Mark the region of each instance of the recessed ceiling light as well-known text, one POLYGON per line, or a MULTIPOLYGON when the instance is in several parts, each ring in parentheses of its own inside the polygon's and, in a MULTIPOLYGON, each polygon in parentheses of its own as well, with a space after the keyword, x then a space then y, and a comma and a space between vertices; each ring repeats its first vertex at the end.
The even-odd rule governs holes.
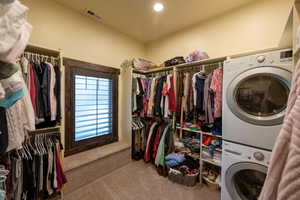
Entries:
POLYGON ((164 9, 164 5, 163 4, 158 2, 159 3, 155 3, 153 7, 154 11, 159 12, 163 11, 164 9))

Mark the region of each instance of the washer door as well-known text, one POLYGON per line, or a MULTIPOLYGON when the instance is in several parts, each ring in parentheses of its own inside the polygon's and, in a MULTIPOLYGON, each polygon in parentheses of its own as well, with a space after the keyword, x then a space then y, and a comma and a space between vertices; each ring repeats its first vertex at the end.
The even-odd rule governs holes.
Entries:
POLYGON ((225 184, 226 188, 232 199, 237 200, 257 200, 259 196, 266 178, 267 171, 267 167, 265 166, 254 163, 245 162, 241 162, 233 165, 226 171, 225 182, 225 184))
POLYGON ((289 71, 281 68, 273 67, 260 67, 251 69, 240 74, 230 83, 226 95, 228 105, 233 113, 242 120, 252 124, 259 125, 269 126, 281 124, 283 120, 291 85, 290 82, 292 75, 289 71))

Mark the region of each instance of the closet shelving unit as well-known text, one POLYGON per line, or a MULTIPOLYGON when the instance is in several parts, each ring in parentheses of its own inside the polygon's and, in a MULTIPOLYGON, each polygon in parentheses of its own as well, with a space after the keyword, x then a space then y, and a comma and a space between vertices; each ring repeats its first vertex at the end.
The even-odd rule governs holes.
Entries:
MULTIPOLYGON (((32 45, 28 45, 25 50, 25 52, 52 57, 54 57, 58 59, 59 66, 61 71, 61 90, 62 92, 64 88, 64 78, 62 62, 62 55, 60 50, 54 50, 37 46, 32 45)), ((60 130, 62 141, 64 137, 62 137, 62 136, 64 132, 62 124, 64 124, 64 101, 63 94, 61 91, 61 100, 60 98, 61 104, 61 116, 62 116, 60 124, 54 127, 50 127, 38 129, 35 130, 30 133, 45 131, 49 131, 54 130, 55 132, 58 128, 60 130)))
MULTIPOLYGON (((27 45, 25 52, 27 52, 40 55, 57 58, 58 63, 61 73, 61 96, 60 100, 61 104, 61 119, 60 124, 57 125, 53 127, 49 127, 45 128, 37 129, 35 131, 31 131, 30 134, 31 135, 42 133, 46 133, 56 131, 58 131, 60 135, 59 136, 61 140, 63 145, 64 145, 64 125, 65 121, 64 100, 64 90, 64 68, 62 64, 62 53, 60 49, 59 50, 55 50, 47 48, 37 46, 33 45, 27 45)), ((56 200, 63 199, 63 194, 61 191, 60 193, 54 196, 49 198, 49 200, 56 200)), ((64 159, 64 154, 62 150, 62 159, 64 159)))
MULTIPOLYGON (((146 71, 133 69, 132 72, 136 74, 141 74, 146 76, 155 73, 169 71, 173 71, 174 78, 175 82, 175 90, 176 102, 181 101, 178 96, 178 90, 176 82, 178 73, 181 70, 187 70, 190 68, 197 67, 201 67, 203 71, 205 71, 207 67, 216 66, 217 63, 219 63, 223 62, 229 58, 230 57, 219 57, 217 58, 207 59, 195 62, 190 63, 186 63, 169 67, 162 67, 146 71)), ((210 159, 203 159, 202 152, 203 154, 203 148, 208 148, 208 146, 207 146, 202 143, 202 139, 203 135, 207 135, 221 139, 222 139, 222 136, 213 135, 212 133, 204 132, 200 130, 192 130, 188 128, 184 128, 183 123, 183 109, 181 109, 180 118, 180 126, 176 128, 176 115, 174 112, 173 117, 173 127, 175 131, 179 129, 180 134, 179 138, 182 138, 183 132, 184 131, 187 133, 196 133, 200 135, 200 142, 201 140, 200 151, 199 159, 200 165, 200 184, 202 187, 202 180, 205 179, 205 181, 212 183, 209 180, 204 178, 203 175, 203 167, 204 163, 207 163, 219 168, 221 167, 221 163, 215 162, 214 160, 210 159)), ((222 152, 222 148, 217 148, 216 151, 221 152, 222 152)))

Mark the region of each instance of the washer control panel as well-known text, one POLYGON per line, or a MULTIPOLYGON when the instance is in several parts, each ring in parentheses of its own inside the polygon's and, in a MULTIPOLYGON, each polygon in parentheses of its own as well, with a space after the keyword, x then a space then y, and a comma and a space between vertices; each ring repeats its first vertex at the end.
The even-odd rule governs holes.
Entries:
POLYGON ((244 145, 237 144, 225 141, 223 143, 223 152, 224 156, 233 157, 240 160, 255 162, 261 164, 269 165, 269 161, 271 156, 271 152, 259 149, 253 147, 249 147, 244 145))

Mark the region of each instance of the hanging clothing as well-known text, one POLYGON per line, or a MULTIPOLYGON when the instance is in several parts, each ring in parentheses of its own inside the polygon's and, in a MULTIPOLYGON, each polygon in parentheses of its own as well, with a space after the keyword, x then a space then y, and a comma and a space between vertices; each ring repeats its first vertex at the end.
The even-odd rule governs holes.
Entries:
POLYGON ((20 80, 21 86, 21 88, 23 92, 23 97, 17 101, 13 105, 6 109, 6 115, 9 139, 7 151, 8 151, 19 148, 21 146, 28 131, 32 131, 35 130, 34 113, 34 112, 28 91, 20 71, 19 71, 15 74, 17 75, 17 79, 20 80))
POLYGON ((56 109, 57 107, 56 116, 56 121, 59 122, 61 121, 61 73, 59 68, 60 67, 56 65, 55 67, 54 67, 56 80, 54 90, 55 95, 57 104, 56 109))
POLYGON ((7 126, 6 113, 5 109, 0 107, 0 123, 1 121, 0 126, 0 155, 4 154, 6 152, 8 145, 8 130, 7 126))
POLYGON ((173 112, 176 112, 176 101, 175 92, 174 79, 173 75, 168 75, 168 94, 169 106, 169 110, 173 112))
POLYGON ((156 102, 154 102, 156 94, 156 90, 155 89, 157 85, 157 80, 158 79, 154 78, 151 80, 150 93, 150 94, 148 106, 148 110, 147 114, 150 116, 152 116, 154 113, 154 103, 156 102))
POLYGON ((136 95, 137 87, 137 80, 138 79, 134 78, 132 80, 132 112, 135 112, 137 109, 137 100, 136 102, 137 96, 136 98, 137 94, 136 95))
POLYGON ((190 80, 191 82, 190 77, 190 73, 184 73, 183 82, 183 98, 182 103, 183 111, 185 112, 189 112, 189 105, 188 107, 189 99, 189 94, 190 80))
POLYGON ((27 134, 26 130, 28 131, 27 127, 28 121, 26 114, 24 112, 24 101, 20 100, 12 106, 10 108, 6 109, 6 113, 9 138, 7 151, 10 151, 14 149, 18 149, 22 147, 22 143, 24 142, 25 136, 27 134))
POLYGON ((145 125, 141 119, 133 119, 132 124, 132 140, 131 155, 132 159, 137 160, 139 160, 143 158, 143 156, 145 149, 146 144, 145 125))
POLYGON ((31 199, 29 200, 48 199, 59 192, 60 192, 64 184, 66 184, 67 180, 63 171, 62 167, 60 143, 54 135, 52 136, 45 135, 41 141, 41 138, 38 142, 40 146, 38 151, 36 146, 37 142, 35 138, 31 138, 31 145, 29 145, 27 140, 24 144, 27 145, 26 156, 24 150, 13 151, 8 155, 1 158, 0 165, 4 164, 6 169, 10 170, 6 185, 8 186, 4 190, 6 196, 6 200, 16 200, 31 199), (22 154, 19 152, 24 151, 22 154))
POLYGON ((196 94, 195 96, 196 98, 195 103, 196 101, 195 107, 196 105, 196 110, 201 113, 205 112, 204 111, 204 106, 203 108, 204 102, 204 89, 205 77, 206 79, 205 75, 197 73, 197 74, 193 75, 195 76, 195 89, 196 94))
POLYGON ((47 63, 50 70, 50 86, 49 90, 50 90, 49 94, 50 100, 50 109, 51 117, 51 121, 55 121, 56 120, 57 112, 57 100, 55 94, 55 90, 56 80, 56 76, 54 68, 52 64, 51 63, 47 63))
POLYGON ((299 172, 300 160, 299 147, 300 149, 300 129, 298 120, 300 116, 300 103, 299 99, 300 91, 300 62, 298 62, 296 68, 297 70, 294 75, 292 83, 292 88, 289 97, 285 114, 285 118, 283 123, 282 128, 277 138, 271 157, 271 159, 266 179, 262 190, 260 195, 259 200, 268 200, 272 199, 281 200, 298 200, 300 195, 300 184, 299 180, 300 176, 299 172))
POLYGON ((209 74, 206 79, 205 81, 204 88, 204 103, 205 117, 205 123, 210 124, 212 124, 214 121, 213 112, 213 108, 214 102, 213 104, 214 98, 214 94, 212 90, 210 88, 211 83, 212 79, 212 74, 209 74))
POLYGON ((30 95, 31 102, 34 110, 35 116, 35 120, 36 128, 44 128, 56 126, 60 122, 61 118, 61 107, 60 100, 61 84, 60 82, 61 74, 58 66, 54 66, 52 63, 35 61, 31 60, 27 60, 26 58, 22 58, 20 63, 22 67, 23 76, 27 78, 26 84, 29 91, 30 95))
POLYGON ((156 93, 154 103, 154 114, 157 116, 161 116, 162 114, 161 104, 162 98, 162 93, 165 80, 166 82, 166 78, 165 76, 158 78, 158 81, 156 89, 156 93))
POLYGON ((28 84, 28 89, 30 94, 30 98, 34 109, 35 113, 37 112, 37 107, 36 103, 37 101, 36 97, 37 99, 36 83, 34 70, 31 64, 28 63, 28 69, 29 73, 27 82, 28 84))
POLYGON ((163 166, 165 165, 165 160, 164 162, 165 156, 165 139, 168 131, 170 127, 171 126, 167 126, 164 130, 161 138, 159 144, 157 153, 155 159, 155 165, 158 166, 160 165, 163 166))
POLYGON ((214 91, 215 95, 214 106, 214 118, 217 118, 222 117, 222 92, 223 74, 223 68, 220 67, 220 68, 214 70, 213 74, 210 88, 214 91))
POLYGON ((144 162, 149 162, 150 160, 150 155, 151 155, 150 153, 151 149, 150 151, 151 146, 150 148, 151 144, 151 140, 153 136, 156 132, 155 128, 156 128, 158 124, 159 123, 155 122, 151 125, 148 135, 147 142, 146 150, 144 160, 146 161, 144 162))

